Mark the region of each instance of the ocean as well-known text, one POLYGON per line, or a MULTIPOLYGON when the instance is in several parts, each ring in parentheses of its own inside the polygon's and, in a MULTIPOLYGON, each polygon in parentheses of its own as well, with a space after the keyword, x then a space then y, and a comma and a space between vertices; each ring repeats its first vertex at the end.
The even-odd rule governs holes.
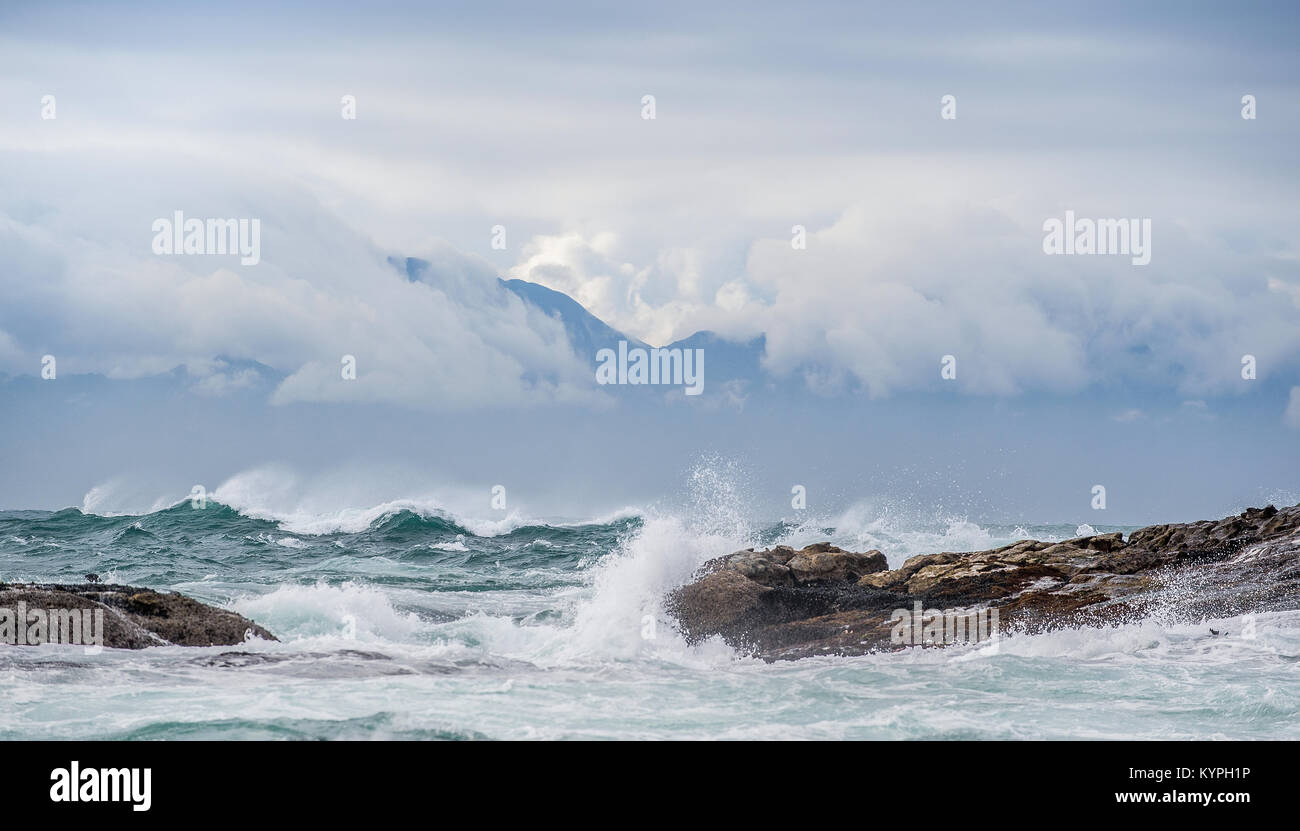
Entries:
POLYGON ((914 554, 985 549, 1026 537, 1051 540, 1128 528, 1063 524, 980 524, 956 517, 862 507, 835 517, 749 522, 726 500, 679 510, 632 508, 588 520, 458 517, 426 500, 400 500, 327 513, 288 512, 213 498, 200 510, 188 501, 138 514, 97 514, 90 508, 0 512, 0 581, 80 582, 89 571, 110 582, 173 590, 248 615, 281 638, 216 648, 159 647, 136 651, 58 646, 0 648, 0 739, 1300 739, 1300 610, 1280 608, 1258 613, 1249 639, 1240 616, 1191 620, 1155 613, 1145 621, 1108 629, 1068 629, 1032 636, 1011 633, 996 643, 768 663, 737 653, 718 640, 688 646, 662 608, 662 597, 708 559, 743 547, 828 540, 851 550, 881 549, 895 568, 914 554))

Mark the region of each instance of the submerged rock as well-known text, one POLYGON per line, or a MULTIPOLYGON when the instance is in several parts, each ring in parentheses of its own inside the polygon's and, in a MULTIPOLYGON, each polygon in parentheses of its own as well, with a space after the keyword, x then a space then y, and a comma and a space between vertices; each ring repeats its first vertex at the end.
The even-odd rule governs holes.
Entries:
POLYGON ((706 562, 690 583, 669 593, 668 606, 689 642, 720 635, 729 645, 770 660, 825 654, 858 654, 917 645, 938 646, 977 641, 998 632, 1036 632, 1051 628, 1113 624, 1146 616, 1155 608, 1191 618, 1295 607, 1300 603, 1300 507, 1279 510, 1272 506, 1216 521, 1151 526, 1132 533, 1127 542, 1119 532, 1091 535, 1056 543, 1026 540, 995 549, 968 553, 947 552, 911 557, 899 569, 889 570, 882 552, 852 553, 822 542, 797 551, 787 546, 738 552, 706 562))
POLYGON ((165 594, 145 588, 89 582, 81 585, 0 583, 0 645, 27 645, 40 642, 60 642, 49 619, 61 612, 76 611, 79 627, 78 642, 91 645, 92 631, 99 631, 104 647, 134 649, 162 645, 207 646, 240 644, 250 637, 277 640, 268 630, 237 613, 212 606, 174 592, 165 594), (19 609, 27 615, 27 628, 19 634, 19 609), (32 629, 39 622, 40 629, 32 629))

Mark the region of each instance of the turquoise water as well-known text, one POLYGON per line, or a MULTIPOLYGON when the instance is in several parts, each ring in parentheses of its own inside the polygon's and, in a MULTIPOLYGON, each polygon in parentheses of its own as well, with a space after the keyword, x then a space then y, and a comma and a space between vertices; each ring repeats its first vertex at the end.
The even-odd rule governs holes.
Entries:
POLYGON ((999 644, 770 664, 738 655, 719 641, 689 647, 677 635, 659 600, 705 559, 749 545, 829 539, 852 549, 881 548, 894 566, 918 552, 983 549, 1019 538, 1064 539, 1082 530, 1074 525, 984 526, 954 518, 921 519, 863 510, 807 522, 747 525, 724 511, 669 513, 632 510, 594 521, 460 520, 429 504, 399 502, 326 514, 284 513, 211 501, 200 511, 187 502, 139 515, 102 516, 80 510, 0 512, 0 580, 77 582, 89 571, 115 582, 171 589, 240 611, 275 632, 282 640, 208 649, 169 647, 93 654, 71 646, 0 647, 0 738, 206 739, 874 738, 1300 738, 1300 612, 1282 607, 1256 615, 1255 638, 1242 638, 1242 617, 1184 620, 1161 616, 1125 627, 1004 638, 999 644))

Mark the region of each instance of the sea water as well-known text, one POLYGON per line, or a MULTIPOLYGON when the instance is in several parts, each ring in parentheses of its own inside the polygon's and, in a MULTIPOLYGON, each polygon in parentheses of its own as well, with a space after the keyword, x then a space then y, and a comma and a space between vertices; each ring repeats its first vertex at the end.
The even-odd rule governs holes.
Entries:
POLYGON ((112 582, 176 591, 250 616, 281 639, 214 648, 157 647, 138 651, 57 646, 0 647, 0 739, 608 739, 631 738, 746 739, 933 738, 941 739, 1300 738, 1300 611, 1276 607, 1245 620, 1241 615, 1193 620, 1161 615, 1119 627, 1066 629, 1033 637, 1012 633, 993 648, 981 644, 769 663, 737 652, 718 640, 688 646, 663 610, 662 598, 707 559, 745 547, 830 541, 852 550, 881 549, 893 568, 915 554, 985 549, 1028 537, 1051 540, 1124 528, 1033 523, 981 524, 957 517, 880 510, 867 504, 837 516, 769 522, 744 521, 725 498, 682 510, 634 509, 588 520, 459 517, 426 500, 398 500, 331 511, 276 510, 228 488, 197 509, 189 500, 134 515, 96 512, 93 497, 79 509, 0 512, 0 581, 81 582, 88 571, 112 582))

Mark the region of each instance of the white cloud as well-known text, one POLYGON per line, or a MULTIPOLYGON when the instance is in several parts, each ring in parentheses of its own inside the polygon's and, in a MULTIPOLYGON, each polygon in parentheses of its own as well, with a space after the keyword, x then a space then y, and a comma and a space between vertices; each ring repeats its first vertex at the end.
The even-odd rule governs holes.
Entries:
POLYGON ((1135 269, 1125 257, 1046 257, 1041 250, 1041 219, 1060 213, 1044 196, 1030 194, 995 206, 962 199, 952 182, 933 199, 892 191, 886 197, 853 204, 824 226, 809 226, 806 249, 793 249, 787 236, 768 236, 751 243, 741 273, 700 269, 700 255, 631 260, 622 241, 606 232, 589 242, 578 232, 535 239, 511 274, 575 294, 619 328, 658 344, 707 327, 739 338, 767 333, 767 368, 778 374, 803 373, 811 385, 836 390, 851 378, 876 395, 935 385, 942 355, 957 357, 957 387, 969 392, 1008 395, 1031 390, 1070 391, 1117 380, 1200 395, 1239 391, 1239 359, 1246 346, 1272 371, 1300 359, 1300 329, 1289 306, 1276 303, 1275 288, 1259 272, 1286 266, 1285 252, 1242 254, 1216 243, 1213 221, 1160 208, 1152 265, 1135 269))
MULTIPOLYGON (((273 401, 358 401, 396 403, 434 409, 594 399, 590 373, 569 347, 561 326, 499 287, 493 268, 444 246, 423 253, 435 262, 430 282, 412 282, 386 262, 384 253, 291 188, 242 177, 239 169, 197 170, 173 163, 156 181, 124 159, 109 168, 77 155, 54 165, 33 166, 28 174, 43 181, 38 190, 16 173, 0 179, 0 245, 9 256, 1 281, 7 302, 0 310, 0 365, 13 372, 33 372, 43 351, 56 355, 61 373, 99 372, 116 378, 163 372, 181 364, 202 368, 216 355, 259 360, 288 374, 273 401), (256 216, 262 218, 262 264, 242 268, 236 258, 153 255, 151 221, 176 209, 194 216, 256 216), (339 371, 343 354, 357 357, 357 381, 344 381, 339 371)), ((216 395, 252 383, 248 374, 212 372, 209 365, 196 391, 216 395)))
POLYGON ((1285 425, 1291 428, 1300 430, 1300 386, 1291 387, 1288 403, 1284 413, 1283 421, 1285 425))
MULTIPOLYGON (((1249 126, 1204 107, 1211 68, 1249 74, 1286 67, 1274 83, 1280 101, 1296 87, 1286 54, 1252 36, 1253 19, 1212 20, 1213 46, 1100 18, 1066 32, 1025 21, 976 19, 936 37, 906 14, 818 23, 793 40, 785 15, 751 13, 752 32, 721 45, 706 34, 711 13, 689 9, 692 25, 589 26, 508 31, 482 20, 455 28, 414 15, 402 36, 324 15, 314 24, 347 33, 346 68, 329 45, 265 51, 233 65, 213 19, 191 26, 184 71, 160 72, 173 55, 147 38, 126 49, 64 35, 24 38, 17 25, 0 47, 0 71, 16 101, 57 89, 60 118, 45 123, 20 106, 0 112, 0 240, 6 252, 0 367, 29 372, 37 352, 60 354, 60 369, 132 376, 223 353, 254 357, 290 373, 276 400, 394 400, 430 407, 583 399, 591 385, 553 325, 494 290, 493 269, 565 291, 616 327, 657 345, 708 328, 736 338, 768 333, 767 367, 829 390, 855 380, 876 396, 937 383, 939 356, 958 357, 957 387, 978 394, 1073 389, 1120 380, 1201 396, 1240 390, 1239 355, 1257 355, 1262 379, 1300 363, 1293 179, 1276 173, 1295 118, 1283 108, 1249 126), (141 256, 140 224, 177 208, 264 218, 264 264, 256 269, 141 256), (1040 222, 1069 206, 1085 215, 1153 218, 1154 262, 1143 270, 1100 258, 1044 258, 1040 222), (406 284, 382 263, 387 252, 441 257, 439 286, 406 284), (980 95, 959 94, 959 121, 939 120, 936 76, 968 79, 980 95), (1171 81, 1152 96, 1131 84, 1155 65, 1171 81), (336 383, 339 355, 356 354, 361 373, 354 385, 336 383), (358 120, 338 118, 341 92, 358 95, 358 120), (643 92, 658 94, 659 119, 639 119, 643 92), (488 249, 488 228, 508 227, 507 251, 488 249), (791 225, 809 228, 808 250, 790 250, 791 225), (1222 131, 1253 128, 1249 153, 1222 131), (1100 70, 1080 75, 1077 61, 1091 54, 1100 70), (883 63, 844 73, 867 53, 883 63), (787 59, 771 60, 773 36, 787 59)), ((300 33, 301 20, 270 17, 258 36, 300 33)), ((133 32, 129 15, 102 22, 133 32)))
POLYGON ((256 370, 250 368, 226 370, 220 369, 204 376, 192 384, 190 388, 198 394, 217 397, 224 396, 236 391, 254 388, 262 378, 256 370))
MULTIPOLYGON (((9 367, 15 370, 19 368, 25 355, 12 336, 0 328, 0 367, 9 367)), ((27 367, 29 371, 33 368, 27 367)))

